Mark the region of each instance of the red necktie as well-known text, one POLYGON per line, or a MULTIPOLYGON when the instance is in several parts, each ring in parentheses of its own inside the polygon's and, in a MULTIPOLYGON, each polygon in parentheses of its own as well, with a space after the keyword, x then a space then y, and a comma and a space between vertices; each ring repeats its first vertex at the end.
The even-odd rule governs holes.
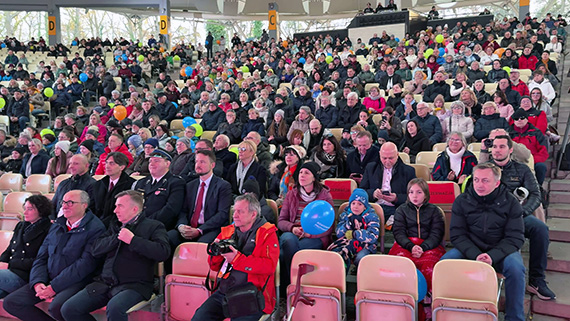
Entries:
POLYGON ((109 187, 109 191, 111 191, 114 187, 115 186, 114 182, 111 182, 110 186, 109 187))
POLYGON ((198 222, 202 208, 203 198, 204 198, 205 182, 201 182, 200 188, 197 199, 195 209, 193 215, 191 219, 191 227, 196 228, 198 227, 198 222))

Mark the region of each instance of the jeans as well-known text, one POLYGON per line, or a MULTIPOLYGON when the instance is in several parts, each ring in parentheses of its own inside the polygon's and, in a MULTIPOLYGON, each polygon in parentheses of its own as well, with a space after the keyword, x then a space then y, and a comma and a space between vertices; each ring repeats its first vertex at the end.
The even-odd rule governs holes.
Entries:
POLYGON ((534 167, 535 173, 535 175, 540 186, 541 184, 541 187, 545 179, 547 170, 547 167, 545 163, 535 163, 534 167))
POLYGON ((91 97, 96 95, 96 92, 88 90, 85 90, 83 94, 82 104, 86 107, 87 107, 90 101, 91 97))
POLYGON ((51 316, 47 315, 43 310, 35 306, 35 305, 43 300, 35 296, 36 294, 35 290, 28 283, 23 286, 6 297, 3 302, 3 307, 7 312, 23 321, 53 321, 53 319, 60 321, 65 321, 61 313, 61 308, 66 301, 80 290, 84 288, 84 283, 79 283, 72 285, 56 294, 49 306, 48 312, 51 316))
POLYGON ((322 249, 323 245, 321 239, 317 238, 305 238, 299 239, 297 236, 290 232, 286 232, 281 235, 280 240, 280 260, 282 268, 281 279, 281 288, 286 288, 290 283, 290 272, 292 259, 295 253, 303 249, 322 249))
MULTIPOLYGON (((361 249, 356 255, 354 259, 354 264, 357 268, 358 267, 360 260, 364 257, 369 254, 371 254, 371 251, 367 249, 361 249)), ((348 274, 348 270, 347 268, 347 272, 348 274)))
POLYGON ((11 271, 7 269, 2 269, 4 270, 0 270, 0 298, 3 298, 9 294, 24 286, 27 282, 21 279, 18 275, 11 271))
POLYGON ((395 214, 395 211, 397 207, 395 206, 381 205, 382 210, 383 209, 385 223, 389 218, 389 217, 395 214))
POLYGON ((111 291, 95 295, 90 295, 86 289, 83 289, 68 300, 62 305, 61 312, 66 321, 93 321, 97 320, 89 313, 106 306, 106 316, 108 321, 128 321, 128 316, 126 312, 132 307, 145 299, 135 290, 130 289, 124 290, 112 296, 111 291))
MULTIPOLYGON (((520 252, 516 251, 508 255, 500 262, 494 262, 493 266, 497 271, 501 271, 505 278, 505 297, 506 301, 505 306, 505 320, 514 321, 525 321, 524 308, 525 282, 525 269, 520 252)), ((464 256, 458 249, 452 249, 443 256, 440 260, 451 259, 464 259, 464 256)))
POLYGON ((544 280, 545 276, 544 272, 547 266, 547 255, 549 244, 549 230, 547 225, 531 214, 525 217, 524 216, 525 237, 529 239, 530 248, 529 269, 529 280, 544 280))
MULTIPOLYGON (((216 291, 197 309, 191 321, 212 321, 219 320, 221 321, 225 319, 222 307, 222 303, 224 296, 220 291, 216 291)), ((261 312, 256 314, 230 319, 233 321, 257 321, 265 313, 261 312)))

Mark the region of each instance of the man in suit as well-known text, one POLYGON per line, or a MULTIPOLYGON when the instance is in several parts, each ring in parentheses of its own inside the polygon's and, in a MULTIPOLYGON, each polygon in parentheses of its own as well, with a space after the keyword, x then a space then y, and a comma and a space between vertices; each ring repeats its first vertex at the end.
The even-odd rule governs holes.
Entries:
POLYGON ((409 181, 416 177, 414 168, 405 164, 399 157, 396 145, 391 142, 383 144, 380 150, 380 162, 376 163, 369 163, 365 169, 360 187, 367 191, 370 200, 380 204, 384 212, 385 218, 387 221, 387 225, 391 225, 393 215, 397 207, 405 202, 407 198, 407 186, 409 181))
POLYGON ((128 165, 129 160, 124 154, 117 152, 111 152, 108 156, 105 162, 105 170, 106 176, 94 183, 90 208, 94 214, 100 218, 107 227, 108 227, 111 221, 115 219, 114 211, 115 207, 115 202, 114 202, 116 195, 126 190, 130 190, 135 180, 124 172, 125 169, 128 165))
POLYGON ((182 209, 182 201, 184 198, 184 180, 178 176, 176 176, 169 172, 169 168, 172 158, 167 152, 161 149, 156 149, 150 154, 149 167, 150 175, 138 181, 135 186, 134 189, 144 194, 145 202, 143 213, 146 217, 157 220, 163 223, 168 231, 174 228, 179 214, 182 209))
POLYGON ((348 174, 350 172, 350 178, 354 179, 358 184, 362 180, 362 176, 368 163, 379 163, 378 153, 378 149, 376 146, 372 145, 373 141, 372 136, 368 131, 364 131, 357 134, 355 141, 356 141, 356 149, 352 152, 347 155, 348 174))
POLYGON ((213 175, 216 160, 215 155, 211 150, 197 150, 195 160, 195 170, 200 179, 194 180, 186 185, 186 195, 183 208, 176 224, 176 229, 172 229, 168 232, 170 241, 174 250, 181 242, 194 241, 211 243, 220 232, 222 226, 227 225, 232 198, 232 192, 230 184, 217 176, 213 175))
POLYGON ((91 197, 92 193, 92 186, 95 182, 95 180, 89 173, 89 163, 86 157, 81 154, 76 154, 71 157, 69 164, 68 171, 72 176, 69 178, 62 181, 59 185, 54 195, 52 203, 53 203, 56 217, 60 217, 63 216, 61 201, 66 193, 72 190, 85 190, 91 197))

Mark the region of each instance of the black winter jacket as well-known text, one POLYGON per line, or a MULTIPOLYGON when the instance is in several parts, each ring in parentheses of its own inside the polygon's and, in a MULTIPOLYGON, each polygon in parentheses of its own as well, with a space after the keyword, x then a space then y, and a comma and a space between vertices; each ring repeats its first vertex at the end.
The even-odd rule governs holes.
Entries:
POLYGON ((526 202, 522 206, 524 218, 525 217, 532 214, 541 204, 541 194, 539 185, 535 176, 527 165, 511 160, 504 167, 498 166, 502 169, 501 182, 507 187, 508 191, 512 193, 517 187, 524 187, 530 192, 526 202))
POLYGON ((524 225, 521 206, 516 198, 510 193, 505 185, 502 184, 487 196, 482 197, 477 194, 472 186, 468 188, 466 192, 458 196, 453 204, 450 231, 450 238, 453 244, 467 259, 474 260, 482 253, 487 253, 495 264, 499 263, 507 256, 521 248, 524 242, 524 225))
POLYGON ((409 239, 411 237, 419 238, 424 240, 420 247, 425 251, 433 249, 442 243, 445 232, 445 224, 442 213, 438 207, 429 203, 424 204, 419 208, 410 202, 406 202, 397 208, 394 215, 393 232, 395 240, 402 248, 411 251, 414 245, 409 239))

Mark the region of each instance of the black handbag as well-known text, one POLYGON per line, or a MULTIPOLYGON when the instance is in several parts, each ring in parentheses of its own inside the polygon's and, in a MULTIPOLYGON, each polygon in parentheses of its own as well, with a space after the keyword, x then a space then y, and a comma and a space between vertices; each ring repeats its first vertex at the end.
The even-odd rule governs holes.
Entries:
POLYGON ((265 307, 265 300, 263 294, 269 279, 268 277, 261 291, 251 282, 238 286, 233 287, 226 293, 222 304, 225 315, 231 318, 236 318, 256 314, 262 312, 265 307))

